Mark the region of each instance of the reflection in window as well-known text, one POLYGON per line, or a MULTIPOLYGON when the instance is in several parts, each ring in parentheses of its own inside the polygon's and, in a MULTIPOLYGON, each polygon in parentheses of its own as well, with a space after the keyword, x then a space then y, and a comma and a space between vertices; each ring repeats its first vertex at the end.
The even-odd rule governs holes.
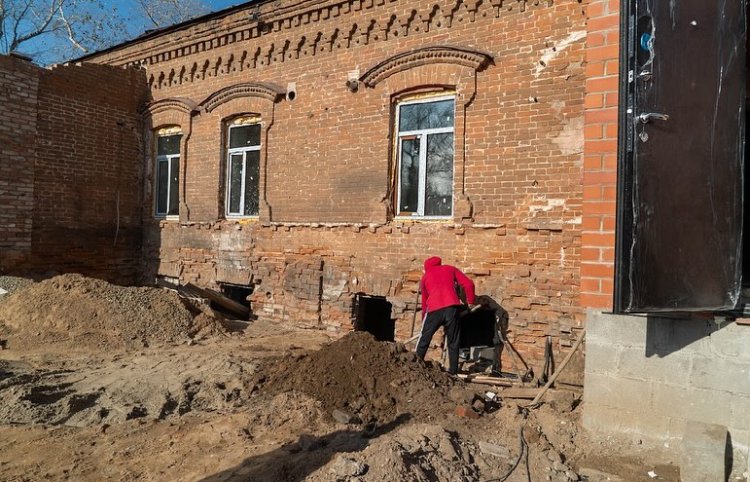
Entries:
POLYGON ((166 132, 157 136, 156 178, 156 216, 170 216, 179 214, 179 173, 180 143, 182 135, 179 133, 169 133, 166 132))
POLYGON ((231 216, 257 216, 259 212, 259 183, 260 161, 260 147, 261 125, 255 120, 249 123, 240 119, 229 126, 227 164, 226 215, 231 216))
POLYGON ((398 204, 398 215, 407 216, 451 217, 452 213, 453 185, 454 133, 454 98, 441 98, 404 102, 398 105, 398 204))

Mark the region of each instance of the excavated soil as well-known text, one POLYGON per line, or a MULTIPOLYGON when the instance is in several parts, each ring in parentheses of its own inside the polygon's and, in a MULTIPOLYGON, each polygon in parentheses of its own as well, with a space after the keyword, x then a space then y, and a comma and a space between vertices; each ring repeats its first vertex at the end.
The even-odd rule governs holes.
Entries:
POLYGON ((503 479, 509 482, 548 481, 646 481, 649 469, 657 472, 661 480, 678 481, 678 469, 654 450, 625 441, 603 445, 579 430, 580 394, 550 390, 542 407, 530 411, 505 398, 490 411, 468 418, 456 415, 456 406, 469 407, 476 396, 483 396, 489 387, 466 384, 447 375, 437 364, 420 360, 401 344, 378 342, 368 333, 354 332, 332 342, 324 332, 300 330, 260 321, 250 323, 243 333, 225 331, 211 310, 188 307, 174 293, 150 288, 125 288, 75 275, 64 275, 18 289, 0 300, 0 339, 8 340, 7 349, 0 349, 0 481, 72 480, 79 481, 323 482, 440 481, 484 482, 503 479))
POLYGON ((202 315, 197 324, 193 321, 201 311, 184 303, 176 293, 161 289, 145 287, 121 287, 101 280, 89 278, 76 274, 65 274, 26 286, 0 299, 0 338, 7 340, 7 348, 25 350, 58 348, 91 349, 134 349, 156 344, 184 342, 199 330, 213 324, 202 315))
POLYGON ((341 410, 366 423, 372 421, 391 421, 399 414, 406 414, 418 420, 428 420, 451 410, 456 405, 447 397, 457 382, 433 362, 423 362, 401 344, 379 342, 367 332, 352 332, 316 352, 289 356, 269 368, 264 390, 271 394, 292 390, 304 393, 319 401, 327 411, 341 410))

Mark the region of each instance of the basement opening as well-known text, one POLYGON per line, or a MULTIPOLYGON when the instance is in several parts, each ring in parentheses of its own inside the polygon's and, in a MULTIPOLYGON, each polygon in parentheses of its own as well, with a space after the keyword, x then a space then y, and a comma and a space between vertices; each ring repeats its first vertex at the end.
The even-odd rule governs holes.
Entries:
POLYGON ((212 300, 210 304, 211 308, 231 316, 237 319, 248 320, 252 319, 252 311, 250 302, 247 298, 254 292, 251 286, 226 283, 219 283, 221 292, 225 297, 247 309, 247 311, 234 309, 233 307, 225 303, 220 304, 212 300))
POLYGON ((365 331, 371 334, 379 341, 395 341, 395 320, 391 318, 392 310, 392 304, 382 296, 369 295, 364 293, 358 293, 354 295, 352 307, 352 324, 355 331, 365 331))

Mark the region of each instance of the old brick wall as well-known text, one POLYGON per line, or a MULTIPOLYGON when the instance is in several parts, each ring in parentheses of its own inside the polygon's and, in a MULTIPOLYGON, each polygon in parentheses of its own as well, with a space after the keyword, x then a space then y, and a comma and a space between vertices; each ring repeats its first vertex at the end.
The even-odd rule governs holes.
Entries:
POLYGON ((86 60, 119 65, 144 64, 154 100, 150 128, 177 124, 183 131, 180 220, 153 220, 153 148, 147 139, 144 198, 146 279, 158 274, 209 285, 223 282, 255 285, 252 301, 255 315, 343 332, 348 329, 352 294, 359 292, 386 296, 394 303, 398 334, 408 337, 422 262, 433 253, 467 271, 477 281, 479 292, 493 296, 510 313, 510 337, 532 362, 541 358, 545 334, 555 337, 557 349, 568 346, 583 318, 579 303, 581 243, 586 10, 580 2, 472 1, 413 2, 391 1, 311 1, 275 1, 143 39, 86 60), (392 218, 393 151, 392 128, 394 98, 416 89, 430 92, 445 89, 456 94, 454 217, 447 222, 392 218), (235 114, 259 114, 263 122, 260 219, 239 221, 223 219, 223 121, 235 114), (345 83, 394 56, 433 46, 452 46, 486 53, 493 60, 488 64, 420 55, 410 61, 393 60, 388 75, 351 93, 345 83), (275 99, 273 90, 260 94, 237 86, 271 83, 282 92, 293 83, 297 94, 293 101, 275 99))
POLYGON ((9 56, 0 56, 0 138, 0 272, 13 271, 26 264, 31 253, 31 240, 33 201, 34 164, 36 152, 37 102, 38 73, 40 69, 27 60, 9 56))
POLYGON ((38 109, 38 140, 34 190, 34 225, 32 237, 32 268, 37 271, 79 272, 125 284, 138 280, 141 234, 141 190, 137 188, 142 183, 141 121, 140 110, 148 100, 144 73, 138 70, 96 65, 68 65, 42 71, 39 80, 38 109))

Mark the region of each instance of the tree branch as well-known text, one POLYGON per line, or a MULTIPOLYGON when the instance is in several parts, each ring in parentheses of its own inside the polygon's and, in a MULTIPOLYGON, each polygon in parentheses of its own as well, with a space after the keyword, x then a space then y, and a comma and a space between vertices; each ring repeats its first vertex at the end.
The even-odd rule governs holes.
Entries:
POLYGON ((65 16, 63 9, 62 4, 60 4, 58 10, 60 19, 65 28, 67 33, 67 37, 70 43, 75 47, 84 53, 89 51, 78 42, 76 40, 70 23, 65 16))
POLYGON ((17 32, 21 22, 31 8, 32 0, 29 0, 21 13, 17 19, 14 28, 14 35, 10 50, 14 50, 22 43, 40 35, 46 32, 55 17, 58 8, 62 9, 65 0, 52 0, 50 6, 50 10, 47 15, 42 21, 41 25, 36 26, 36 28, 28 33, 19 36, 17 32))

